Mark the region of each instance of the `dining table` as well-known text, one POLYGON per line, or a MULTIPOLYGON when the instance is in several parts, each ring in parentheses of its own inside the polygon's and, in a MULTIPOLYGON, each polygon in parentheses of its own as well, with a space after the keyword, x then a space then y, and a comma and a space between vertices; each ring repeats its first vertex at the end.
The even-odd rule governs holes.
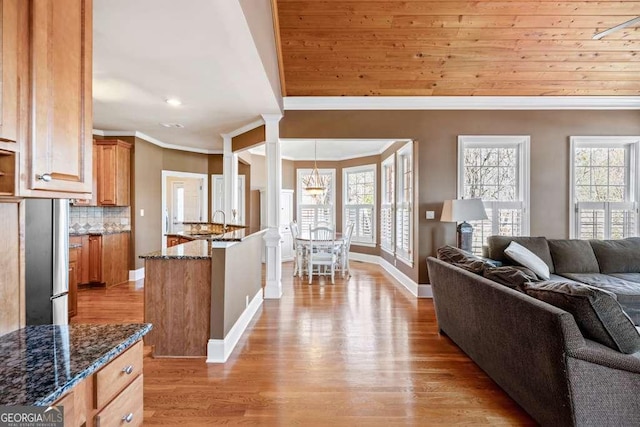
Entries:
MULTIPOLYGON (((311 248, 311 240, 310 231, 302 232, 295 238, 295 262, 297 263, 298 269, 297 267, 298 276, 301 277, 307 273, 307 255, 311 248)), ((334 246, 333 250, 340 256, 340 264, 339 266, 344 275, 348 255, 343 249, 346 243, 343 233, 337 232, 334 235, 333 239, 314 239, 314 246, 323 245, 324 241, 328 246, 332 241, 334 246)))

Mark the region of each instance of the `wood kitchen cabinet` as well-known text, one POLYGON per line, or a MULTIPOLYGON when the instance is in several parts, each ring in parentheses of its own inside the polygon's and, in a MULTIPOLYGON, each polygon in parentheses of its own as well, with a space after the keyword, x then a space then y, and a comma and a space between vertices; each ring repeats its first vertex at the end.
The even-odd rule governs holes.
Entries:
POLYGON ((82 283, 102 284, 108 287, 120 284, 128 281, 129 267, 129 232, 88 236, 88 267, 87 282, 82 283))
POLYGON ((2 301, 2 308, 0 312, 0 336, 25 326, 25 308, 24 271, 21 267, 24 263, 24 201, 15 200, 0 203, 0 227, 2 231, 2 243, 0 247, 0 301, 2 301))
POLYGON ((100 206, 129 206, 130 202, 130 158, 131 144, 120 140, 96 140, 94 148, 97 153, 96 157, 97 169, 97 204, 100 206))
POLYGON ((0 141, 5 142, 10 142, 15 148, 18 132, 18 46, 19 35, 18 24, 19 0, 0 0, 1 24, 0 33, 1 40, 0 47, 1 68, 0 111, 0 141))
POLYGON ((143 341, 138 342, 95 373, 83 380, 62 397, 52 404, 53 406, 64 405, 65 421, 65 426, 76 427, 84 426, 89 427, 98 426, 102 427, 119 426, 141 426, 143 422, 143 341))
POLYGON ((23 47, 28 54, 19 55, 20 61, 26 61, 29 78, 23 79, 20 88, 20 104, 28 106, 26 120, 20 120, 19 134, 23 134, 21 148, 21 195, 27 196, 82 197, 79 193, 91 193, 92 187, 92 0, 20 0, 22 10, 19 16, 20 40, 25 40, 23 47))
POLYGON ((129 278, 129 233, 123 233, 107 234, 102 236, 102 276, 101 281, 105 283, 107 287, 117 285, 123 283, 128 282, 129 278))
POLYGON ((102 235, 90 235, 88 238, 88 254, 89 262, 88 275, 89 283, 102 283, 102 235))
POLYGON ((80 248, 70 248, 69 253, 68 285, 68 314, 69 318, 73 317, 77 315, 78 297, 78 281, 79 275, 78 262, 79 260, 80 248))
POLYGON ((77 249, 78 253, 76 263, 77 275, 77 279, 78 285, 82 284, 86 284, 90 282, 89 277, 89 235, 74 235, 69 237, 69 244, 78 244, 82 246, 77 249))
POLYGON ((18 168, 17 162, 19 158, 16 153, 18 152, 18 113, 19 109, 18 96, 18 49, 19 31, 18 26, 19 0, 0 0, 0 125, 0 196, 15 196, 17 188, 18 168))

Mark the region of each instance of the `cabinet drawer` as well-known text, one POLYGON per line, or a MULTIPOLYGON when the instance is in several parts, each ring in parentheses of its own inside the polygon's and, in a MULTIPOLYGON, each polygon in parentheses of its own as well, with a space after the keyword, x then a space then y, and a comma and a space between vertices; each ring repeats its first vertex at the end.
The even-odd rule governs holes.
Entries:
POLYGON ((58 400, 50 406, 62 406, 64 414, 64 425, 69 426, 76 427, 77 425, 75 417, 75 396, 73 390, 58 400))
POLYGON ((95 378, 96 396, 96 408, 101 408, 106 404, 142 372, 143 356, 143 345, 141 340, 124 353, 111 362, 97 373, 95 378))
POLYGON ((95 416, 96 427, 127 426, 141 426, 143 421, 143 375, 139 375, 125 390, 100 412, 95 416))

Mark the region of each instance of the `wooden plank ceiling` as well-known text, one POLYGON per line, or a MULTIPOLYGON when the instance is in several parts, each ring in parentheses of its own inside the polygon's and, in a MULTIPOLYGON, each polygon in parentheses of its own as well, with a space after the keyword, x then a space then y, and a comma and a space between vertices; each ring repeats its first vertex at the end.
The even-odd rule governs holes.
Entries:
POLYGON ((276 0, 286 96, 385 96, 474 95, 497 96, 602 95, 640 95, 640 26, 625 29, 600 40, 592 40, 593 34, 640 15, 640 1, 518 1, 350 0, 276 0))

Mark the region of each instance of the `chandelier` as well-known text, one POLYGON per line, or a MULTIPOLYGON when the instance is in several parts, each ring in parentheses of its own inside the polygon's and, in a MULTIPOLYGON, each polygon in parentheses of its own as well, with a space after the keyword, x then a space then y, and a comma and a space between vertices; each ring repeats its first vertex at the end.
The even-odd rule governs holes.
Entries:
POLYGON ((304 189, 309 195, 314 196, 318 196, 322 195, 326 191, 326 187, 325 180, 320 175, 319 171, 317 167, 317 140, 314 143, 314 167, 304 189))

